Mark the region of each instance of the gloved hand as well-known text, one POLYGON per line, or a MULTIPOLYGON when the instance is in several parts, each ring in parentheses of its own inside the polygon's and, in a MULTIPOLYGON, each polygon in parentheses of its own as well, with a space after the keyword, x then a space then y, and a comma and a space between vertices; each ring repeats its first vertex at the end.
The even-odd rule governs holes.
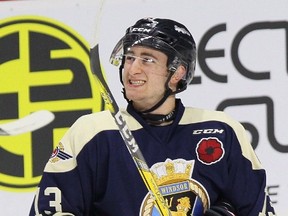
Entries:
POLYGON ((207 209, 204 215, 205 216, 236 216, 236 211, 234 207, 233 207, 231 203, 227 202, 227 201, 222 199, 214 205, 209 208, 211 209, 207 209))

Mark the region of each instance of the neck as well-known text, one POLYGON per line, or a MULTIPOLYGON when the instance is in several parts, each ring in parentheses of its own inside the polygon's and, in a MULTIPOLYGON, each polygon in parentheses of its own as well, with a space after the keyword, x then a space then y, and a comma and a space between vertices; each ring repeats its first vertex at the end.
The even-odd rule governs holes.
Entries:
POLYGON ((152 104, 151 106, 151 104, 143 106, 143 103, 132 102, 132 104, 134 108, 138 112, 145 114, 158 114, 165 115, 169 113, 173 110, 175 109, 175 104, 176 102, 175 95, 170 95, 160 106, 155 109, 152 110, 148 112, 146 111, 148 110, 155 105, 152 104))
POLYGON ((160 126, 167 125, 172 123, 175 117, 175 110, 176 102, 175 97, 169 97, 160 107, 153 111, 148 113, 144 113, 140 111, 138 111, 139 114, 148 124, 160 126))

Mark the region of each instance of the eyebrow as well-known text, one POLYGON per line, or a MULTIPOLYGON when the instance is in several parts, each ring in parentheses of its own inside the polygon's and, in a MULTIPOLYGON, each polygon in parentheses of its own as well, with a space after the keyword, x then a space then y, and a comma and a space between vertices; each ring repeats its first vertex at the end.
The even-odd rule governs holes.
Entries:
MULTIPOLYGON (((154 58, 156 60, 158 60, 158 58, 154 55, 148 52, 144 52, 146 51, 142 52, 141 51, 140 56, 146 56, 154 58)), ((135 55, 135 52, 130 50, 129 51, 128 50, 126 54, 131 54, 135 55)))

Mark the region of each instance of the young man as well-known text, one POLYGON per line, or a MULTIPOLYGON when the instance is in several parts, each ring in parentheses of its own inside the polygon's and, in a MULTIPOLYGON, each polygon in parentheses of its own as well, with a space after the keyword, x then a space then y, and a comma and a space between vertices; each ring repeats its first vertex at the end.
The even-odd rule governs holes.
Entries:
MULTIPOLYGON (((111 63, 120 64, 119 70, 124 94, 129 106, 122 113, 140 148, 168 207, 171 215, 217 216, 221 215, 254 216, 275 215, 265 191, 266 185, 266 175, 246 136, 246 132, 240 124, 221 112, 184 107, 180 99, 176 99, 175 94, 186 89, 193 77, 196 58, 196 47, 192 35, 185 26, 172 20, 146 17, 127 29, 125 36, 119 41, 111 55, 111 63)), ((90 216, 94 215, 109 216, 160 215, 152 194, 146 188, 126 147, 113 118, 109 110, 81 117, 67 132, 52 155, 46 166, 29 215, 61 215, 90 216)))

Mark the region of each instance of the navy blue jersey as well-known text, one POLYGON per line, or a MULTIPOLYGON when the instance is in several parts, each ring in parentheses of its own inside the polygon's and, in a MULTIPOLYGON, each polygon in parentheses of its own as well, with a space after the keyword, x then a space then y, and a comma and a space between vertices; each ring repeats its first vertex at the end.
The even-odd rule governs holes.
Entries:
MULTIPOLYGON (((247 138, 245 128, 222 112, 191 108, 185 108, 179 99, 177 101, 176 117, 171 125, 163 126, 152 126, 147 124, 133 109, 130 105, 122 113, 140 148, 166 202, 170 209, 172 215, 187 215, 202 216, 203 212, 221 198, 228 200, 234 205, 239 216, 256 216, 275 215, 265 191, 266 183, 266 175, 247 138)), ((30 216, 39 215, 52 215, 59 211, 58 215, 93 216, 114 216, 159 215, 158 209, 153 202, 153 196, 147 190, 123 141, 113 117, 108 110, 80 117, 63 137, 47 163, 31 209, 30 216)))

